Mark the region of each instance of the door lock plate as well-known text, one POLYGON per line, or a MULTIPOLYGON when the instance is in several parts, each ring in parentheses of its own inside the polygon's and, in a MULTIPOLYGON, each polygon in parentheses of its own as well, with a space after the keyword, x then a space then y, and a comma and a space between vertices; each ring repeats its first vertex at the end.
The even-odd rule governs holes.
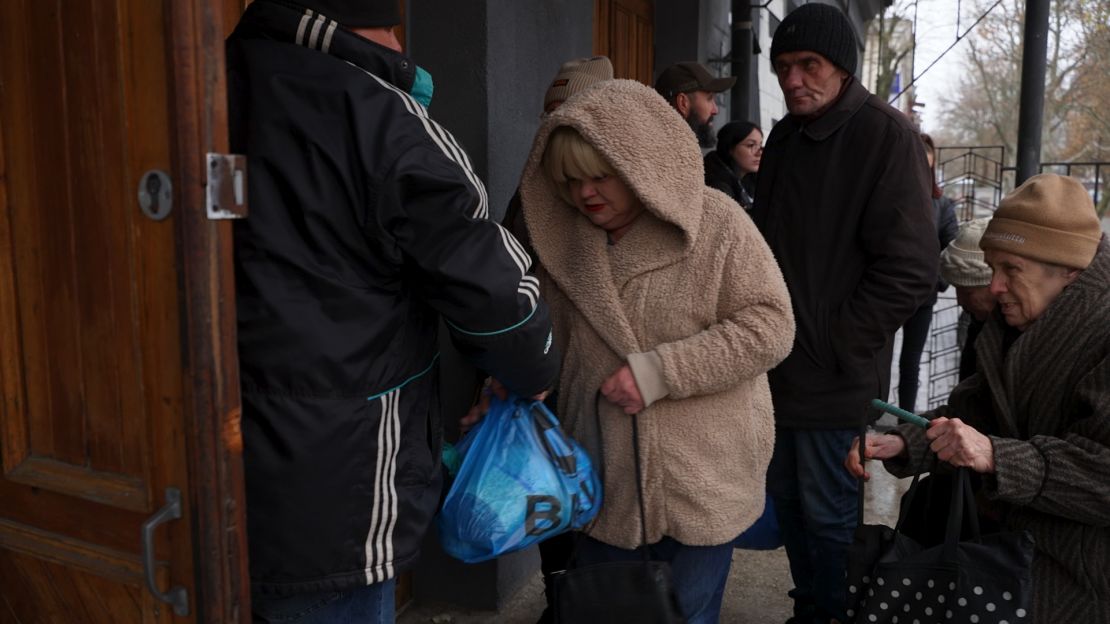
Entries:
POLYGON ((245 218, 248 214, 246 156, 233 154, 207 153, 207 217, 216 220, 245 218))

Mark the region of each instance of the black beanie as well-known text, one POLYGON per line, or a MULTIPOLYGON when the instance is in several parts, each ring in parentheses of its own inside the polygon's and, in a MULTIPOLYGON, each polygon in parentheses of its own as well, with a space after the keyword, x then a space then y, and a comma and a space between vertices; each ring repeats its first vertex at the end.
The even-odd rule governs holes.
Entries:
POLYGON ((811 51, 819 53, 850 74, 855 74, 858 51, 857 41, 852 27, 846 16, 835 6, 817 3, 810 3, 802 6, 787 15, 777 28, 773 37, 770 54, 772 63, 779 54, 787 52, 804 51, 811 51))
POLYGON ((398 0, 293 0, 298 4, 306 8, 316 11, 348 28, 387 27, 397 25, 401 23, 398 0))

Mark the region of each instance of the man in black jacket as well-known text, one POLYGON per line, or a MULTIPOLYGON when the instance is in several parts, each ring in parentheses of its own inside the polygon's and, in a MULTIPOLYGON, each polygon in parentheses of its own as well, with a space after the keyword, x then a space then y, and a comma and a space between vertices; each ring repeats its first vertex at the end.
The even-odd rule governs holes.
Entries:
POLYGON ((845 557, 857 519, 857 483, 839 467, 855 434, 869 418, 868 400, 888 394, 893 335, 935 287, 939 251, 930 199, 931 184, 917 132, 903 115, 872 95, 854 79, 858 48, 851 24, 835 6, 813 3, 804 5, 786 17, 773 35, 771 58, 790 114, 773 128, 764 151, 752 217, 778 258, 791 295, 798 328, 792 354, 768 375, 777 416, 776 447, 768 473, 768 486, 777 510, 794 582, 795 622, 822 622, 845 619, 845 557))
POLYGON ((427 115, 431 78, 402 53, 391 28, 399 22, 397 0, 258 0, 249 6, 227 44, 232 149, 248 156, 251 216, 236 224, 235 237, 250 568, 255 621, 296 621, 294 614, 311 613, 322 621, 393 622, 393 579, 400 569, 411 565, 439 501, 442 429, 437 396, 437 328, 442 317, 460 351, 518 395, 534 395, 552 386, 560 359, 551 344, 550 320, 530 269, 531 259, 505 229, 488 220, 486 191, 454 138, 427 115))

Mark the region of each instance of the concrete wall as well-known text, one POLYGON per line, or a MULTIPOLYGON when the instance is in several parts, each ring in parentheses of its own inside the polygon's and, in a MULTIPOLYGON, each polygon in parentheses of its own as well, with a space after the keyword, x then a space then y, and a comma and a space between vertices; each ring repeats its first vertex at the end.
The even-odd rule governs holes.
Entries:
POLYGON ((656 0, 655 5, 654 25, 655 31, 654 35, 655 47, 654 72, 656 78, 661 70, 671 64, 683 61, 704 61, 702 53, 704 46, 700 45, 699 30, 701 23, 702 6, 705 0, 656 0))
POLYGON ((430 111, 431 116, 453 133, 464 147, 480 177, 486 182, 492 217, 499 220, 516 187, 542 111, 543 94, 559 66, 568 59, 592 55, 593 0, 455 0, 445 12, 443 3, 426 0, 409 0, 409 51, 415 61, 433 74, 436 91, 430 111))

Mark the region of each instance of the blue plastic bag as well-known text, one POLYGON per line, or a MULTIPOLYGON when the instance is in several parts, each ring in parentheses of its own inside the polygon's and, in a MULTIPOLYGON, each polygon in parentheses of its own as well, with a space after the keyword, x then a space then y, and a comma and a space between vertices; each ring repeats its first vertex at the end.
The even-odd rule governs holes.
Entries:
POLYGON ((769 494, 765 496, 765 509, 760 517, 734 541, 734 547, 749 550, 773 550, 781 547, 783 543, 772 498, 769 494))
POLYGON ((461 467, 445 499, 437 522, 441 544, 447 553, 467 563, 483 561, 523 548, 573 528, 582 528, 596 516, 601 504, 601 483, 588 456, 578 444, 562 432, 555 417, 541 402, 515 398, 505 401, 494 398, 487 414, 456 448, 463 454, 461 467))

